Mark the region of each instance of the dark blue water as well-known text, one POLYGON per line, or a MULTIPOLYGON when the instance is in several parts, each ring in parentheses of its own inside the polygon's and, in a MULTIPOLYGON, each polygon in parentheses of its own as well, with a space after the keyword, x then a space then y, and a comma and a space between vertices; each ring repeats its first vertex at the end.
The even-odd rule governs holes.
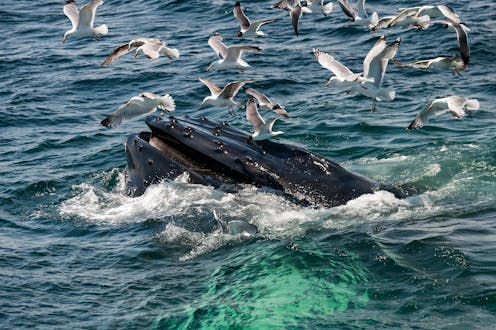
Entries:
MULTIPOLYGON (((471 64, 460 78, 448 72, 426 72, 389 66, 383 84, 398 91, 394 102, 379 102, 377 113, 370 113, 371 99, 323 87, 330 75, 313 59, 312 48, 327 50, 357 73, 361 71, 361 61, 380 35, 350 24, 335 3, 335 9, 328 18, 316 13, 302 18, 299 39, 294 36, 287 14, 270 8, 271 1, 244 1, 250 18, 280 18, 264 28, 267 38, 250 41, 264 49, 262 53, 245 56, 254 69, 243 72, 206 72, 207 66, 217 58, 206 42, 213 32, 222 32, 227 45, 241 42, 235 37, 238 27, 231 13, 232 1, 107 1, 98 10, 96 24, 107 23, 111 32, 99 42, 91 38, 60 41, 71 25, 62 12, 64 1, 33 2, 24 0, 0 4, 0 31, 5 41, 0 51, 0 328, 198 328, 491 329, 496 322, 496 172, 495 93, 496 23, 493 0, 448 3, 470 27, 471 64), (126 135, 148 129, 140 117, 114 129, 105 129, 98 124, 103 117, 140 92, 171 93, 177 104, 176 115, 205 116, 250 131, 243 115, 232 117, 223 109, 198 107, 208 90, 197 80, 200 76, 222 85, 231 80, 254 79, 252 86, 284 104, 292 118, 277 123, 283 141, 295 143, 337 161, 346 168, 387 184, 415 186, 419 193, 402 200, 383 190, 331 209, 300 207, 282 198, 249 186, 234 194, 185 183, 184 178, 151 186, 143 196, 134 199, 125 195, 123 175, 126 162, 123 145, 126 135), (445 115, 433 118, 424 129, 409 133, 404 129, 429 100, 454 94, 480 99, 481 109, 458 121, 445 115), (178 60, 123 57, 106 69, 98 65, 117 46, 139 36, 160 37, 182 52, 178 60), (211 210, 216 210, 227 220, 245 220, 257 226, 261 232, 255 237, 228 236, 216 230, 211 210)), ((435 26, 423 31, 398 29, 386 31, 389 40, 403 38, 397 57, 401 62, 457 53, 456 32, 435 26)), ((429 3, 397 0, 366 2, 381 15, 396 13, 397 8, 429 3)))

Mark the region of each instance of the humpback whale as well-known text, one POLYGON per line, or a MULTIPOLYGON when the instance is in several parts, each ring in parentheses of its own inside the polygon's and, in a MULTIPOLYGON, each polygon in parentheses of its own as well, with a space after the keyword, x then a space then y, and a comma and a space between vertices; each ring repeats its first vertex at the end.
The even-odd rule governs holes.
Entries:
POLYGON ((127 162, 125 174, 127 193, 132 196, 140 196, 148 186, 166 179, 173 179, 187 172, 190 183, 208 185, 221 189, 228 187, 235 187, 241 184, 250 184, 260 187, 264 187, 298 202, 318 206, 331 207, 343 204, 363 194, 371 193, 385 188, 378 183, 363 176, 351 172, 332 161, 296 145, 268 140, 254 140, 248 132, 229 126, 227 122, 217 123, 206 118, 174 117, 148 116, 145 121, 151 131, 128 135, 125 146, 127 162))

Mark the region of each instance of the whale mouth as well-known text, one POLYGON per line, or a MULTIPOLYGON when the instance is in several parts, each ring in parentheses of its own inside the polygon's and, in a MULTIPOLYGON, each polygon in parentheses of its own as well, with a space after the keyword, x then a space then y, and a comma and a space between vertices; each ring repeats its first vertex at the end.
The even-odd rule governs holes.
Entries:
POLYGON ((224 122, 220 123, 211 121, 203 117, 196 119, 188 117, 172 117, 165 118, 150 116, 145 121, 151 131, 130 135, 126 142, 126 152, 127 160, 126 177, 127 191, 130 196, 142 195, 148 186, 166 179, 172 180, 187 172, 190 183, 208 185, 218 188, 232 190, 242 184, 248 184, 267 188, 276 193, 281 194, 296 202, 310 203, 315 205, 334 206, 342 204, 365 193, 374 193, 380 186, 375 182, 346 170, 334 162, 294 145, 268 140, 254 140, 249 133, 232 127, 224 122))

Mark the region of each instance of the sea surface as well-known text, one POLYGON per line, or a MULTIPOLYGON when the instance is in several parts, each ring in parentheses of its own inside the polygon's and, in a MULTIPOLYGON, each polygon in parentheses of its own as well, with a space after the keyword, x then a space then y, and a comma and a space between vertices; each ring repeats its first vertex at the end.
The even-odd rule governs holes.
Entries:
MULTIPOLYGON (((393 102, 379 102, 375 114, 367 97, 323 86, 332 74, 318 65, 311 48, 323 49, 356 72, 362 72, 362 60, 383 32, 390 41, 402 37, 397 59, 404 62, 458 53, 456 33, 439 25, 421 31, 401 28, 371 33, 365 27, 351 24, 337 5, 327 18, 317 12, 301 18, 299 38, 295 36, 287 13, 270 8, 273 1, 242 1, 250 19, 276 18, 276 22, 263 26, 268 37, 243 41, 235 37, 239 27, 231 12, 234 1, 210 1, 108 0, 98 9, 95 24, 108 24, 110 32, 99 41, 92 38, 69 39, 67 43, 60 42, 71 24, 62 12, 64 1, 18 1, 0 3, 0 31, 5 42, 0 51, 0 329, 494 329, 496 322, 496 21, 494 0, 447 2, 470 28, 471 59, 468 70, 457 76, 447 71, 428 71, 388 66, 383 85, 396 89, 397 97, 393 102), (148 130, 142 118, 131 119, 113 130, 100 126, 99 121, 133 96, 143 92, 170 93, 176 101, 175 115, 205 116, 250 131, 242 110, 232 117, 226 109, 198 107, 209 91, 197 78, 207 78, 222 86, 232 80, 256 80, 251 85, 285 106, 291 117, 277 122, 274 129, 285 131, 278 140, 299 145, 335 161, 350 170, 386 184, 412 186, 418 192, 402 200, 385 191, 364 195, 341 206, 330 208, 297 206, 282 197, 248 185, 235 194, 186 183, 185 177, 151 186, 142 197, 132 198, 125 194, 124 177, 126 162, 123 144, 128 134, 148 130), (115 47, 141 36, 160 37, 182 52, 178 60, 152 60, 127 54, 105 69, 98 66, 115 47), (431 119, 423 129, 406 131, 408 124, 429 101, 450 95, 460 95, 479 99, 481 108, 461 120, 446 114, 431 119), (254 44, 264 49, 259 53, 247 53, 245 59, 253 68, 242 72, 207 72, 207 67, 217 57, 206 42, 215 31, 223 34, 225 44, 254 44), (222 234, 213 218, 214 209, 225 220, 243 220, 257 226, 260 232, 254 237, 222 234)), ((398 8, 425 4, 429 1, 368 1, 367 6, 383 15, 395 14, 398 8)), ((237 98, 245 103, 246 93, 240 92, 237 98)), ((264 110, 261 115, 269 119, 274 115, 264 110)))

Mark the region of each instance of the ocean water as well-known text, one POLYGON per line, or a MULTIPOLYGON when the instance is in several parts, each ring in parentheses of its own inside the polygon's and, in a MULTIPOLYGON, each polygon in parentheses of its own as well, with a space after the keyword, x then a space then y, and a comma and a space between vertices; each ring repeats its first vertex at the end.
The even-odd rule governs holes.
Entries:
MULTIPOLYGON (((426 71, 388 67, 383 85, 395 88, 398 97, 392 102, 380 102, 376 113, 370 113, 371 99, 323 86, 330 76, 314 59, 311 48, 320 48, 359 73, 364 57, 381 34, 349 23, 335 2, 334 11, 326 18, 318 12, 301 18, 299 37, 295 37, 287 13, 271 9, 272 1, 243 1, 250 19, 277 18, 263 28, 268 37, 240 42, 235 36, 239 28, 231 12, 234 1, 207 1, 109 0, 97 10, 96 24, 106 23, 111 31, 99 41, 90 38, 61 40, 70 23, 62 11, 64 1, 17 1, 0 4, 0 31, 6 41, 0 53, 0 328, 83 329, 149 328, 154 329, 303 329, 493 329, 496 322, 496 139, 495 129, 496 87, 495 6, 492 0, 447 2, 470 27, 471 66, 459 77, 443 71, 426 71), (278 121, 275 129, 285 131, 279 140, 300 145, 375 180, 393 185, 410 184, 419 192, 402 200, 385 191, 361 197, 335 208, 303 207, 250 185, 235 193, 220 192, 209 187, 187 184, 184 177, 151 186, 142 197, 126 197, 123 177, 126 162, 123 144, 127 135, 148 129, 141 117, 126 122, 114 130, 98 125, 101 119, 139 92, 171 93, 177 103, 176 115, 204 116, 250 131, 243 114, 233 117, 224 109, 198 107, 209 90, 198 81, 199 76, 221 84, 238 79, 257 80, 250 85, 283 104, 292 118, 278 121), (478 99, 482 107, 471 116, 456 121, 446 114, 432 119, 424 128, 410 133, 404 128, 430 100, 456 94, 478 99), (106 69, 98 66, 115 47, 139 36, 161 37, 182 53, 178 60, 122 57, 106 69), (208 65, 217 58, 206 42, 214 32, 222 32, 226 44, 253 43, 264 51, 245 55, 252 68, 244 72, 207 72, 208 65), (216 210, 226 220, 245 220, 261 230, 255 237, 224 235, 216 227, 211 211, 216 210)), ((398 29, 384 31, 390 41, 403 38, 396 59, 406 61, 458 53, 455 31, 433 26, 426 30, 398 29)), ((398 8, 424 4, 428 1, 370 1, 367 6, 383 15, 395 13, 398 8)), ((247 96, 241 92, 237 98, 243 102, 247 96)))

